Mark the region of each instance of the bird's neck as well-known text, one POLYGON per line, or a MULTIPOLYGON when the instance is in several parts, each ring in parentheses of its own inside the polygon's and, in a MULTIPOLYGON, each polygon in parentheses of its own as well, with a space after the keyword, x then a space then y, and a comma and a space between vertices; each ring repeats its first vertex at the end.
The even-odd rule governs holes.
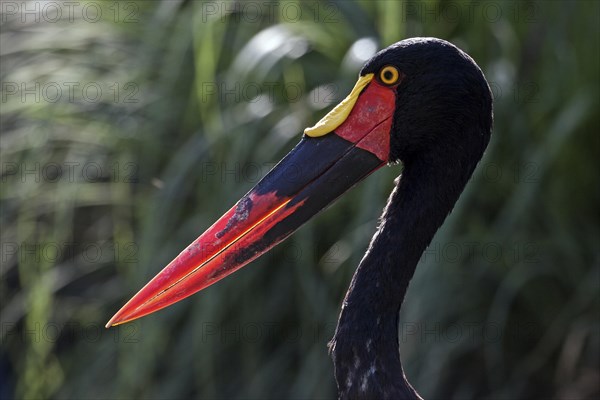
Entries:
POLYGON ((454 205, 470 174, 457 174, 445 167, 435 167, 440 165, 439 159, 433 157, 405 165, 405 170, 390 197, 381 219, 381 224, 355 274, 343 304, 335 335, 330 344, 340 398, 419 398, 407 381, 401 365, 398 340, 399 311, 419 258, 454 205))

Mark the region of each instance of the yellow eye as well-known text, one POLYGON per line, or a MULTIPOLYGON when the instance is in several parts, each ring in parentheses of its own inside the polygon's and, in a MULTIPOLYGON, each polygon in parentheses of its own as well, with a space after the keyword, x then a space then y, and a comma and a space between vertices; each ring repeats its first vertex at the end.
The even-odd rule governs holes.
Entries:
POLYGON ((379 78, 381 82, 387 85, 391 85, 396 84, 398 80, 400 75, 398 70, 393 66, 388 65, 381 69, 379 74, 379 78))

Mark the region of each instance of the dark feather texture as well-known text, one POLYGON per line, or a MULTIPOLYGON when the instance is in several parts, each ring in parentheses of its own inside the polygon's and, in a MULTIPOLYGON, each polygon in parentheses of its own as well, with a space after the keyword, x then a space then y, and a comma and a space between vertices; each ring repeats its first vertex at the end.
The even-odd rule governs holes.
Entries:
POLYGON ((469 56, 448 42, 431 38, 416 38, 399 42, 381 51, 365 64, 360 74, 377 73, 384 65, 393 65, 406 76, 396 91, 396 108, 392 129, 390 161, 404 163, 404 171, 391 195, 381 218, 380 226, 355 274, 343 304, 336 331, 330 345, 340 399, 409 399, 420 398, 406 379, 401 365, 398 341, 398 325, 399 311, 419 258, 455 204, 489 142, 492 124, 492 103, 490 90, 482 72, 469 56))

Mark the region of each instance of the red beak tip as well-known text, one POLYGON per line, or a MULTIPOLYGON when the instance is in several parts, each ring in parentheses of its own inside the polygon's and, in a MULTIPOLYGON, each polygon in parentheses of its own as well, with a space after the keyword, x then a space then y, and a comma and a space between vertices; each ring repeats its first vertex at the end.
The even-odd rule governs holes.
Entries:
POLYGON ((113 318, 112 318, 106 323, 105 328, 107 328, 107 329, 111 327, 116 325, 115 322, 115 318, 113 315, 113 318))
POLYGON ((120 314, 121 313, 117 313, 106 323, 105 328, 109 329, 108 328, 116 326, 124 323, 128 321, 126 320, 124 320, 120 314))

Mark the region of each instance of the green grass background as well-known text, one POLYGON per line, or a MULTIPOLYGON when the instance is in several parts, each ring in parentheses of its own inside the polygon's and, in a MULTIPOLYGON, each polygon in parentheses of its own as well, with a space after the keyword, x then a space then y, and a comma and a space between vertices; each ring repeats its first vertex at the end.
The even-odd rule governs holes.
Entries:
POLYGON ((335 384, 326 345, 332 335, 343 295, 373 232, 399 166, 380 170, 270 253, 220 283, 164 311, 122 327, 104 330, 103 324, 135 292, 259 180, 297 142, 304 127, 312 125, 351 89, 364 58, 392 43, 412 36, 434 36, 449 40, 468 52, 481 66, 494 92, 495 121, 492 142, 463 196, 421 260, 401 312, 400 346, 407 377, 424 397, 434 399, 597 398, 600 394, 599 122, 599 1, 440 2, 350 1, 205 2, 172 0, 127 2, 81 1, 59 15, 45 2, 3 2, 1 19, 1 221, 2 225, 0 391, 2 398, 36 399, 217 398, 335 398, 335 384), (35 13, 23 17, 24 6, 35 13))

